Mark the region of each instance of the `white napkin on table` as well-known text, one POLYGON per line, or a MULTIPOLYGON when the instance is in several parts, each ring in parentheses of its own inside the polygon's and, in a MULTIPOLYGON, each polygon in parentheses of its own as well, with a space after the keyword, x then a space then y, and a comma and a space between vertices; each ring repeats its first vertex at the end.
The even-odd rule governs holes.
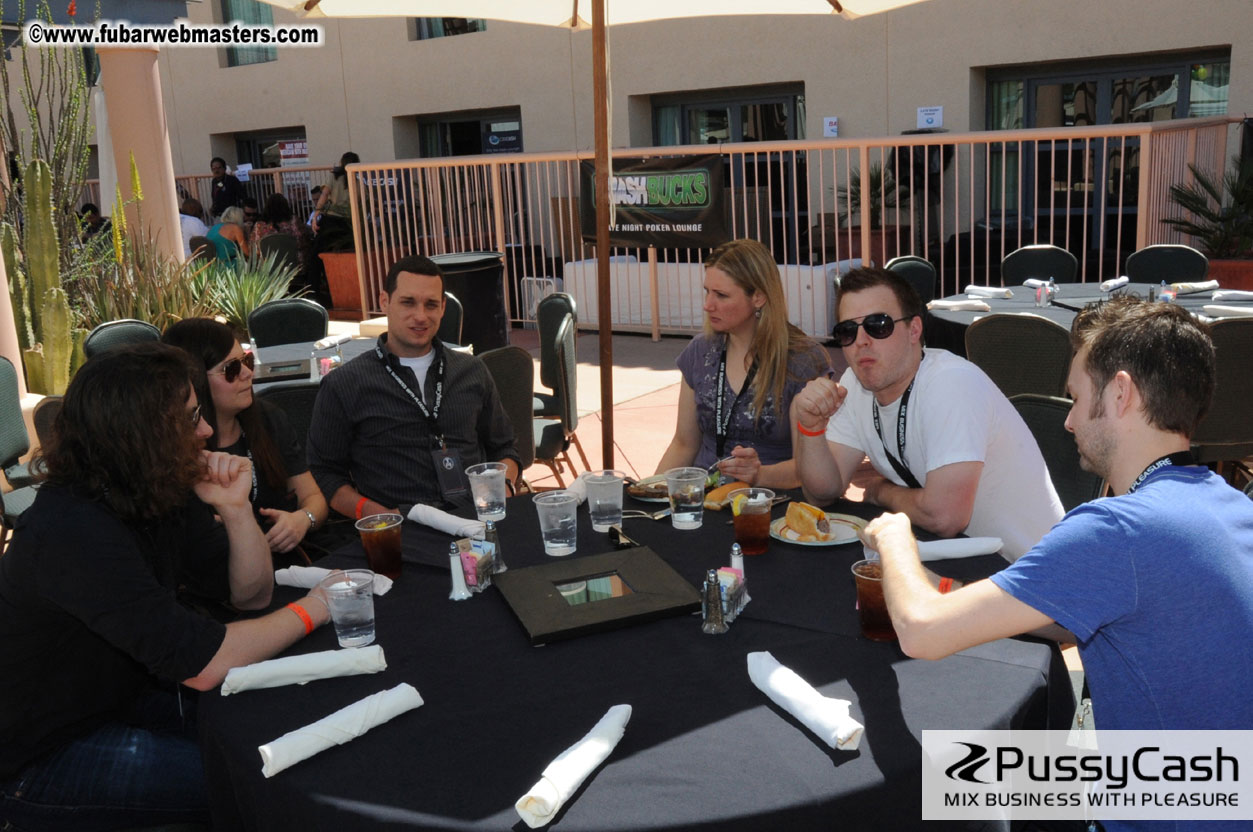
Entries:
POLYGON ((319 679, 379 672, 387 668, 381 645, 371 645, 365 647, 331 650, 264 661, 230 669, 221 686, 221 695, 225 696, 246 690, 276 687, 291 684, 302 684, 319 679))
POLYGON ((935 310, 960 311, 979 311, 990 312, 991 308, 985 301, 968 299, 956 299, 954 300, 934 300, 928 303, 927 308, 935 310))
POLYGON ((1103 292, 1110 292, 1131 282, 1129 276, 1121 276, 1116 278, 1106 280, 1100 283, 1099 289, 1103 292))
POLYGON ((988 298, 1013 298, 1012 289, 1001 287, 983 286, 971 284, 965 287, 963 293, 969 296, 974 296, 988 298))
POLYGON ((996 553, 1003 549, 1003 539, 996 537, 971 537, 917 542, 921 561, 933 561, 996 553))
POLYGON ((587 499, 587 490, 586 483, 582 476, 577 476, 566 490, 575 495, 579 504, 585 503, 587 499))
POLYGON ((423 704, 421 696, 410 684, 403 683, 393 688, 376 693, 337 711, 318 721, 290 732, 258 748, 263 762, 263 775, 268 778, 297 763, 333 746, 343 744, 362 735, 374 727, 423 704))
POLYGON ((1211 291, 1219 288, 1219 284, 1217 280, 1210 280, 1201 282, 1181 282, 1169 284, 1172 289, 1179 295, 1211 291))
POLYGON ((1207 315, 1214 318, 1235 317, 1253 317, 1253 307, 1244 307, 1230 306, 1215 304, 1207 304, 1202 307, 1203 312, 1207 315))
POLYGON ((485 530, 485 524, 479 520, 459 517, 427 505, 417 504, 410 509, 407 518, 414 522, 426 525, 456 537, 482 537, 485 530))
POLYGON ((1225 301, 1253 301, 1253 291, 1229 290, 1217 290, 1213 292, 1211 299, 1216 302, 1225 301))
MULTIPOLYGON (((301 588, 312 588, 318 585, 332 570, 324 568, 307 566, 293 566, 276 570, 274 574, 276 584, 301 588)), ((392 588, 393 580, 385 575, 376 573, 373 582, 373 593, 380 596, 385 594, 392 588)))
POLYGON ((352 336, 346 332, 338 335, 328 336, 319 340, 314 342, 314 348, 318 350, 328 349, 351 340, 352 336))
POLYGON ((1032 278, 1024 280, 1022 286, 1030 288, 1039 288, 1048 284, 1047 280, 1032 278))
POLYGON ((750 652, 747 657, 748 672, 752 682, 773 701, 800 721, 831 748, 850 751, 857 750, 865 728, 850 716, 850 701, 824 696, 793 671, 779 663, 770 652, 750 652))
POLYGON ((515 808, 522 820, 531 828, 538 828, 549 823, 591 772, 595 770, 610 754, 621 739, 632 713, 632 706, 623 704, 611 707, 586 736, 564 751, 547 766, 538 782, 525 794, 516 801, 515 808))

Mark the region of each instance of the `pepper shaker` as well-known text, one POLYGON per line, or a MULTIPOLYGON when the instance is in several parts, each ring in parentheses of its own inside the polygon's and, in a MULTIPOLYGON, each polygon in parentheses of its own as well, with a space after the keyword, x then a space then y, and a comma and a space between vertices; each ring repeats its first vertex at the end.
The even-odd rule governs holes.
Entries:
POLYGON ((721 584, 718 579, 716 570, 710 569, 707 573, 703 591, 703 601, 702 605, 703 617, 702 632, 709 634, 721 634, 727 632, 728 628, 723 611, 721 584))
POLYGON ((462 566, 459 547, 456 542, 451 542, 449 552, 451 579, 451 590, 449 596, 450 600, 458 601, 468 599, 472 597, 466 582, 462 566))

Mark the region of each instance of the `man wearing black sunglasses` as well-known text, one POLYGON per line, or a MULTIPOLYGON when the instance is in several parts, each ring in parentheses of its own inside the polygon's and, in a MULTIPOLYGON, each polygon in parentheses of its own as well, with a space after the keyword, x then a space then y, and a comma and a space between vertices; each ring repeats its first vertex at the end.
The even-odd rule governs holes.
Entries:
POLYGON ((842 496, 855 472, 867 455, 879 475, 866 483, 866 500, 907 515, 914 523, 947 538, 961 533, 1002 538, 1004 556, 1014 560, 1037 542, 1064 513, 1041 454, 1028 428, 993 382, 976 365, 943 350, 922 350, 923 305, 916 291, 902 278, 883 269, 854 269, 841 280, 837 324, 833 333, 850 367, 838 383, 828 378, 813 379, 793 402, 795 456, 806 498, 821 505, 842 496))

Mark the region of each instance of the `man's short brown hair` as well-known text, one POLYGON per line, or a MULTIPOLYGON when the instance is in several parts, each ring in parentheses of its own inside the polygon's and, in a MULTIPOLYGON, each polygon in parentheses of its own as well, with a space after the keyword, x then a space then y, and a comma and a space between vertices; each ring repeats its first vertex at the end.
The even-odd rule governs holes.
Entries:
MULTIPOLYGON (((849 294, 880 286, 889 288, 896 297, 903 316, 907 318, 922 316, 924 312, 924 305, 917 291, 906 279, 895 273, 878 267, 854 268, 839 280, 839 295, 849 294)), ((837 300, 837 322, 839 317, 837 300)))

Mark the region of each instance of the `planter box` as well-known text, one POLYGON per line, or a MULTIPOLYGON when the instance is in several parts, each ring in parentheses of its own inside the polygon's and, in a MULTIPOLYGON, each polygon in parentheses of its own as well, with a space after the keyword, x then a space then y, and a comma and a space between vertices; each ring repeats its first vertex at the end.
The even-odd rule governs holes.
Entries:
POLYGON ((1221 288, 1235 290, 1253 291, 1253 259, 1231 260, 1221 259, 1217 260, 1211 259, 1208 266, 1207 278, 1218 280, 1221 288))
POLYGON ((361 285, 356 264, 356 254, 352 252, 324 252, 318 255, 323 263, 332 300, 332 318, 360 320, 364 317, 361 304, 361 285))

